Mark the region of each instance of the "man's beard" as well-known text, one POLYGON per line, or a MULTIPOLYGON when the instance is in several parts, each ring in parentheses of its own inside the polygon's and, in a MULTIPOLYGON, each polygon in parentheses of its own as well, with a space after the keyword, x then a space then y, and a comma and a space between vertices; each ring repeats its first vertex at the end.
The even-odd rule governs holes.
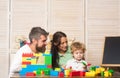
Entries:
POLYGON ((37 53, 42 52, 40 53, 44 53, 46 49, 46 47, 45 46, 41 47, 38 47, 38 44, 36 44, 36 49, 37 53))

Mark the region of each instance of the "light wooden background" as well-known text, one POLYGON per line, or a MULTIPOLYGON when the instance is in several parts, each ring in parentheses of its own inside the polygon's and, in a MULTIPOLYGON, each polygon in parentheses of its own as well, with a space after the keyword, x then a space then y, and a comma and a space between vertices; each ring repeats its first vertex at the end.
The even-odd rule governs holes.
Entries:
POLYGON ((68 40, 70 41, 74 39, 74 37, 76 41, 79 41, 85 43, 87 48, 86 55, 86 60, 93 65, 100 65, 102 57, 104 44, 104 40, 106 36, 119 36, 120 34, 120 1, 118 0, 0 0, 0 40, 1 38, 0 45, 0 72, 0 78, 8 78, 8 75, 10 63, 12 58, 17 50, 19 44, 18 43, 16 39, 17 38, 21 36, 29 37, 28 36, 28 34, 30 30, 33 26, 40 26, 48 31, 52 34, 57 31, 61 31, 65 32, 68 36, 68 40), (7 73, 2 73, 5 72, 7 73))

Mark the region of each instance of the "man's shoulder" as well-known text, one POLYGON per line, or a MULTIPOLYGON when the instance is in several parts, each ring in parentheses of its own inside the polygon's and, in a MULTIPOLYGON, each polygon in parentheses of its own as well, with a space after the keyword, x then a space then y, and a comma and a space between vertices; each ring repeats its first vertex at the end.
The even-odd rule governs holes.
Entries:
POLYGON ((19 50, 26 49, 26 48, 30 48, 27 44, 21 47, 20 48, 19 50))
POLYGON ((32 51, 31 50, 29 46, 30 45, 25 44, 27 45, 22 46, 17 52, 25 53, 23 52, 27 53, 26 52, 28 53, 32 51))

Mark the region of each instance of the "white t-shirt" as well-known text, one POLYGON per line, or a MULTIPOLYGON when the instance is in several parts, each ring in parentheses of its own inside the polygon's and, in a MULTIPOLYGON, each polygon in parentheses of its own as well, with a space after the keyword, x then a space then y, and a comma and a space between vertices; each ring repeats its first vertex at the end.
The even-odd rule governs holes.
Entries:
POLYGON ((84 67, 86 67, 87 63, 86 61, 82 60, 79 61, 74 59, 71 59, 67 61, 66 68, 67 69, 71 67, 72 67, 72 70, 79 71, 85 71, 84 67), (83 62, 86 64, 85 66, 83 63, 83 62))
POLYGON ((9 76, 11 76, 16 72, 20 71, 22 63, 22 54, 25 53, 32 53, 32 51, 30 47, 28 46, 30 45, 25 44, 27 45, 25 45, 19 49, 16 53, 13 61, 10 67, 10 71, 9 76))

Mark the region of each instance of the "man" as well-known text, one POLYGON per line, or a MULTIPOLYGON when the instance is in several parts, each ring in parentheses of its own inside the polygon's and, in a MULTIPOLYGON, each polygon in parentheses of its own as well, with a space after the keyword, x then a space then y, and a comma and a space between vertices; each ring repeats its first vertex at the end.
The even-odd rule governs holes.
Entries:
POLYGON ((17 70, 17 72, 20 71, 22 63, 22 54, 25 53, 34 53, 45 52, 46 47, 45 49, 47 42, 46 44, 48 33, 49 32, 47 32, 43 29, 40 27, 33 27, 31 30, 30 34, 29 32, 29 36, 30 44, 29 45, 27 44, 20 48, 16 53, 16 56, 15 54, 14 60, 10 68, 10 74, 8 75, 12 76, 17 70))

